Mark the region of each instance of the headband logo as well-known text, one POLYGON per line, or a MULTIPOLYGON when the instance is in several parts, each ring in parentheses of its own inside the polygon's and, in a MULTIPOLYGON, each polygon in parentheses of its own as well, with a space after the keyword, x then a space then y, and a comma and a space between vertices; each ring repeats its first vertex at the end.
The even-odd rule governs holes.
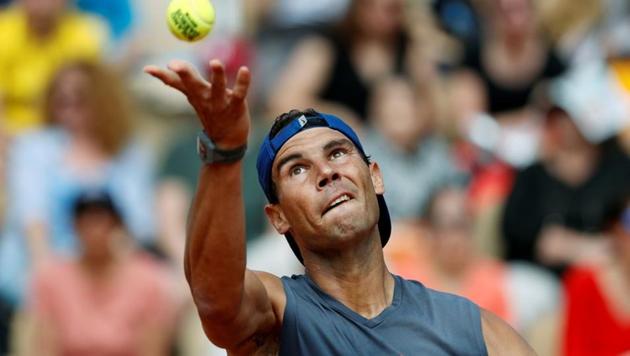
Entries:
POLYGON ((307 120, 305 116, 303 114, 299 119, 298 117, 298 122, 300 125, 300 127, 304 127, 304 126, 307 122, 307 120))

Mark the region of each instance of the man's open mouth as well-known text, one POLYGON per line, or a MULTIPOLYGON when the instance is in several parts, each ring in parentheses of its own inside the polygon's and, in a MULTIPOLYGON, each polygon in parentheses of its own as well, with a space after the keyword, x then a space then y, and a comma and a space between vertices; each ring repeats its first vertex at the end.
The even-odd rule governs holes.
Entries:
POLYGON ((348 194, 343 194, 331 202, 328 206, 324 211, 322 215, 324 215, 334 208, 339 206, 352 199, 348 194))

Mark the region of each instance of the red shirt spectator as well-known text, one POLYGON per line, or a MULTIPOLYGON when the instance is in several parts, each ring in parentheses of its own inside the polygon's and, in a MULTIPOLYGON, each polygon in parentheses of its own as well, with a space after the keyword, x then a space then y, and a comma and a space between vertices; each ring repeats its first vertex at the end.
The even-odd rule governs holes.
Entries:
POLYGON ((563 343, 565 355, 595 355, 599 356, 618 355, 630 351, 630 313, 620 311, 616 304, 608 298, 598 277, 600 273, 594 268, 577 267, 567 272, 565 280, 565 287, 567 302, 565 323, 566 327, 563 343))

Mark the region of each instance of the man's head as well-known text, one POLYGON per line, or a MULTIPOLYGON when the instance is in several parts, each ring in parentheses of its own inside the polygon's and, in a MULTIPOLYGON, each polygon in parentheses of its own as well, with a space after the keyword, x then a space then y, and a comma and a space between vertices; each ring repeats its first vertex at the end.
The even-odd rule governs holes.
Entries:
POLYGON ((103 263, 111 259, 114 253, 114 249, 123 234, 123 223, 119 212, 110 196, 105 192, 99 190, 83 192, 77 199, 74 206, 75 227, 78 238, 81 244, 81 248, 83 257, 93 262, 103 263))
POLYGON ((546 112, 545 119, 544 134, 547 145, 555 145, 555 148, 561 148, 569 150, 573 150, 580 149, 586 146, 595 146, 587 140, 580 130, 575 121, 567 111, 562 108, 557 106, 553 106, 546 112))
POLYGON ((52 32, 56 26, 60 17, 67 8, 68 4, 68 0, 20 0, 21 5, 25 12, 31 29, 38 35, 45 36, 52 32))
POLYGON ((390 144, 406 151, 414 151, 418 145, 429 124, 427 106, 423 100, 424 96, 418 95, 418 88, 407 78, 393 76, 384 79, 376 84, 370 100, 370 111, 371 121, 381 134, 388 140, 390 144))
POLYGON ((285 235, 298 259, 303 260, 300 248, 322 254, 339 249, 341 245, 354 243, 357 238, 375 232, 377 224, 383 246, 389 237, 391 228, 389 214, 382 195, 384 188, 378 165, 369 161, 357 136, 351 128, 337 117, 318 113, 311 109, 303 112, 294 110, 278 117, 261 147, 257 164, 259 181, 270 203, 265 210, 271 222, 278 232, 285 235))
POLYGON ((465 269, 474 254, 474 247, 472 237, 472 224, 466 192, 462 188, 454 187, 445 187, 436 192, 429 204, 426 217, 430 227, 431 245, 431 254, 435 263, 439 265, 442 270, 451 273, 459 273, 465 269))

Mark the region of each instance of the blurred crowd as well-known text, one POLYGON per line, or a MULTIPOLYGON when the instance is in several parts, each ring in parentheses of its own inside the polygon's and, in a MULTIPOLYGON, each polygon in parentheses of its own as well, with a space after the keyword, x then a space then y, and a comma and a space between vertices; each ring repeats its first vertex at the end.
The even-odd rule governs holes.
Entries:
POLYGON ((283 239, 269 227, 262 209, 266 201, 257 183, 254 162, 259 144, 275 116, 294 108, 313 108, 345 118, 360 135, 367 152, 382 168, 394 231, 385 252, 390 270, 406 278, 418 280, 432 288, 463 295, 508 321, 542 355, 630 355, 630 40, 630 1, 619 0, 213 0, 218 17, 212 34, 198 43, 179 42, 168 33, 165 16, 168 0, 0 0, 0 355, 225 355, 204 337, 182 272, 187 212, 201 165, 195 151, 195 137, 200 127, 186 98, 141 72, 146 64, 166 65, 172 59, 185 59, 207 76, 209 59, 220 58, 232 79, 241 64, 253 69, 253 89, 249 98, 254 124, 245 160, 244 186, 249 267, 285 276, 303 271, 283 239))

